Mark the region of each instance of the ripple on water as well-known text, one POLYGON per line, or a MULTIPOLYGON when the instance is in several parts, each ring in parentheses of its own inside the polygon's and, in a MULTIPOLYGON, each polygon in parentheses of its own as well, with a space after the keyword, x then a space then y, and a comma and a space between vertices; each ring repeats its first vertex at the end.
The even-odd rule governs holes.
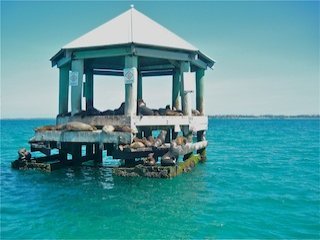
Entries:
MULTIPOLYGON (((186 239, 239 238, 319 238, 320 221, 319 160, 319 120, 214 120, 210 119, 209 123, 207 156, 208 160, 189 173, 170 180, 164 179, 125 178, 112 176, 111 169, 83 168, 67 168, 47 174, 35 171, 13 171, 10 167, 10 162, 16 155, 17 146, 25 146, 28 139, 32 136, 34 127, 51 123, 55 120, 13 121, 2 122, 1 151, 1 238, 47 238, 51 239, 64 238, 122 238, 129 239, 144 238, 186 239), (23 129, 18 136, 13 136, 10 130, 19 129, 23 129)), ((108 159, 105 164, 116 163, 108 159)))

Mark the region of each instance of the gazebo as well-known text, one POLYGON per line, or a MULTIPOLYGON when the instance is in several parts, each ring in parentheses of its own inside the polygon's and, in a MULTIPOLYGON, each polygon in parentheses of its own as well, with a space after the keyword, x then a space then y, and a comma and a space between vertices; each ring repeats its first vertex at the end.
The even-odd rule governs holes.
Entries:
POLYGON ((95 126, 97 130, 90 132, 80 132, 38 131, 31 140, 33 150, 40 150, 39 142, 58 148, 61 156, 71 152, 73 158, 81 157, 81 146, 86 145, 87 155, 96 156, 101 159, 103 150, 107 149, 108 155, 128 160, 144 157, 145 150, 134 153, 120 153, 119 145, 132 143, 134 137, 148 137, 154 131, 164 130, 168 133, 165 140, 168 144, 174 140, 179 133, 192 140, 192 136, 197 136, 190 151, 181 154, 188 156, 197 149, 204 158, 206 142, 204 136, 208 126, 208 119, 205 115, 204 100, 204 82, 205 72, 208 68, 212 68, 215 62, 194 46, 140 12, 132 6, 129 10, 87 33, 64 46, 60 51, 51 58, 52 67, 56 66, 59 70, 59 110, 56 122, 58 126, 72 122, 79 122, 95 126), (145 115, 139 112, 138 102, 143 100, 143 82, 150 76, 172 76, 172 93, 170 114, 145 115), (106 114, 96 113, 94 106, 94 83, 96 75, 117 76, 122 76, 125 94, 122 114, 106 114), (128 126, 133 132, 103 132, 103 126, 128 126), (195 80, 196 111, 192 110, 190 94, 193 90, 186 81, 195 80), (85 106, 81 106, 83 98, 85 98, 85 106), (71 109, 67 108, 71 100, 71 109))

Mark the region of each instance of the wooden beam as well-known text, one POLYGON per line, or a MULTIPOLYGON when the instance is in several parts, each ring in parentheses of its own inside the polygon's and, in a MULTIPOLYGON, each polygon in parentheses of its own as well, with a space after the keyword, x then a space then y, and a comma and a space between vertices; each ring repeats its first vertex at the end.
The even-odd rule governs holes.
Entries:
POLYGON ((56 63, 58 68, 62 67, 68 64, 70 64, 71 60, 72 60, 71 57, 66 57, 62 58, 56 63))
POLYGON ((207 69, 207 64, 201 60, 199 59, 195 59, 197 60, 192 60, 191 63, 196 66, 203 69, 207 69))
POLYGON ((165 76, 172 75, 173 73, 173 71, 172 70, 169 70, 165 71, 144 71, 141 73, 143 77, 159 76, 165 76))
POLYGON ((135 55, 138 56, 155 58, 171 60, 188 61, 192 60, 193 58, 192 54, 187 53, 183 52, 172 51, 155 49, 140 47, 135 47, 135 55))
POLYGON ((117 47, 117 48, 104 49, 90 50, 79 50, 73 53, 73 57, 76 59, 80 59, 99 58, 108 57, 125 56, 131 54, 131 48, 129 47, 120 47, 122 48, 117 47))
POLYGON ((94 75, 98 75, 113 76, 123 76, 123 71, 119 71, 107 70, 95 70, 93 71, 94 75))
POLYGON ((82 109, 82 89, 83 81, 84 65, 84 61, 82 60, 72 60, 72 62, 71 66, 72 72, 77 73, 77 78, 79 78, 75 82, 77 83, 72 86, 71 87, 71 114, 73 115, 81 111, 82 109))
POLYGON ((174 69, 174 66, 171 64, 162 64, 160 65, 155 65, 140 67, 139 68, 140 71, 150 71, 161 70, 165 70, 174 69))
POLYGON ((70 66, 68 65, 64 65, 64 66, 59 68, 59 114, 66 113, 68 112, 68 103, 69 85, 69 74, 70 66))

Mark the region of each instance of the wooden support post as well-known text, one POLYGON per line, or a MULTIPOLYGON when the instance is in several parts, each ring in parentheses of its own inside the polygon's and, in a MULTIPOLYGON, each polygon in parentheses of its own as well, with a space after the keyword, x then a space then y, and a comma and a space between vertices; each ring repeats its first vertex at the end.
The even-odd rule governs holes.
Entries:
POLYGON ((89 143, 90 144, 86 144, 86 156, 88 160, 93 160, 94 157, 93 152, 93 144, 89 143))
POLYGON ((86 106, 86 110, 93 108, 93 89, 94 91, 93 82, 93 70, 91 69, 87 69, 85 75, 86 78, 85 83, 85 88, 86 106))
POLYGON ((172 139, 171 138, 171 129, 168 129, 167 132, 165 139, 165 143, 170 143, 172 139))
POLYGON ((98 143, 97 143, 95 144, 94 145, 94 162, 95 164, 102 163, 103 161, 103 153, 102 148, 101 150, 98 143))
POLYGON ((199 114, 204 115, 204 78, 205 70, 201 68, 198 68, 196 71, 196 109, 201 113, 199 114))
POLYGON ((138 87, 137 97, 138 101, 139 99, 143 99, 143 95, 142 90, 143 89, 142 86, 142 75, 140 72, 138 75, 137 89, 138 87))
POLYGON ((184 81, 183 73, 185 72, 189 72, 190 68, 190 63, 188 62, 182 62, 181 65, 181 94, 182 110, 184 115, 190 116, 191 115, 190 104, 191 104, 190 100, 190 96, 187 96, 191 93, 187 93, 185 92, 184 81))
POLYGON ((180 103, 179 99, 180 89, 181 88, 180 86, 181 72, 179 68, 176 68, 174 71, 173 75, 172 88, 172 107, 175 107, 177 110, 180 109, 180 103))
POLYGON ((81 163, 81 150, 82 146, 81 143, 72 143, 71 147, 72 161, 73 165, 81 165, 82 161, 81 163))
POLYGON ((71 68, 72 70, 72 74, 71 89, 71 114, 73 115, 81 111, 82 109, 82 90, 83 80, 84 64, 83 60, 72 60, 71 68))
POLYGON ((152 136, 152 132, 151 128, 148 127, 144 127, 146 128, 143 128, 143 133, 144 137, 149 138, 147 137, 152 136))
POLYGON ((68 160, 67 157, 68 152, 67 145, 66 143, 61 143, 61 148, 59 150, 59 159, 62 164, 65 164, 67 161, 68 160))
POLYGON ((174 131, 174 127, 172 130, 171 128, 171 132, 172 140, 176 139, 178 135, 178 133, 174 131))
MULTIPOLYGON (((202 149, 197 150, 197 152, 200 156, 201 157, 201 161, 205 161, 206 159, 206 148, 202 148, 202 149)), ((197 140, 198 142, 206 140, 205 139, 205 131, 198 131, 197 134, 197 140)))
POLYGON ((59 114, 67 113, 68 111, 68 103, 69 85, 69 75, 70 65, 67 64, 59 68, 59 114))
MULTIPOLYGON (((125 115, 128 116, 134 116, 136 115, 137 97, 137 74, 138 60, 137 56, 125 56, 125 69, 130 69, 130 73, 127 74, 129 76, 124 76, 126 80, 125 81, 125 115)), ((124 70, 124 75, 126 75, 126 70, 125 72, 124 70)))

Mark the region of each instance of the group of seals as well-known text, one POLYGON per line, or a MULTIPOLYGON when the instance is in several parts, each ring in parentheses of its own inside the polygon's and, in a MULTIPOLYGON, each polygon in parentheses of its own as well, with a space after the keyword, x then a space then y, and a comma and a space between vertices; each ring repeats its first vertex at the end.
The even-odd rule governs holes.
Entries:
MULTIPOLYGON (((174 106, 171 110, 170 105, 168 105, 164 108, 154 109, 148 108, 142 98, 137 101, 137 114, 143 116, 183 116, 183 112, 181 110, 177 110, 174 106)), ((86 116, 100 116, 98 115, 107 116, 111 116, 124 115, 125 106, 125 102, 122 102, 119 108, 113 109, 114 110, 109 109, 104 111, 100 111, 97 109, 93 107, 89 107, 86 111, 79 111, 81 112, 75 114, 75 116, 79 116, 82 118, 86 116)), ((69 113, 62 113, 57 116, 60 117, 71 116, 71 112, 67 112, 69 113)), ((201 115, 199 111, 197 110, 192 110, 192 114, 193 116, 197 116, 201 115)))
POLYGON ((127 148, 136 149, 148 147, 160 147, 165 141, 165 139, 167 132, 168 131, 162 130, 159 134, 155 140, 152 136, 147 137, 149 138, 144 137, 140 139, 140 138, 135 137, 134 139, 133 137, 133 142, 129 145, 120 145, 119 148, 122 151, 127 148))
POLYGON ((170 150, 166 154, 162 156, 161 161, 161 165, 164 166, 173 166, 177 164, 177 160, 182 147, 186 145, 188 141, 187 138, 186 138, 182 136, 178 136, 176 139, 171 142, 170 146, 170 150))
POLYGON ((167 105, 166 108, 152 109, 151 109, 147 107, 145 102, 141 99, 139 99, 137 105, 138 103, 138 115, 147 116, 183 116, 183 115, 182 111, 177 110, 173 109, 171 111, 170 106, 171 105, 167 105))

